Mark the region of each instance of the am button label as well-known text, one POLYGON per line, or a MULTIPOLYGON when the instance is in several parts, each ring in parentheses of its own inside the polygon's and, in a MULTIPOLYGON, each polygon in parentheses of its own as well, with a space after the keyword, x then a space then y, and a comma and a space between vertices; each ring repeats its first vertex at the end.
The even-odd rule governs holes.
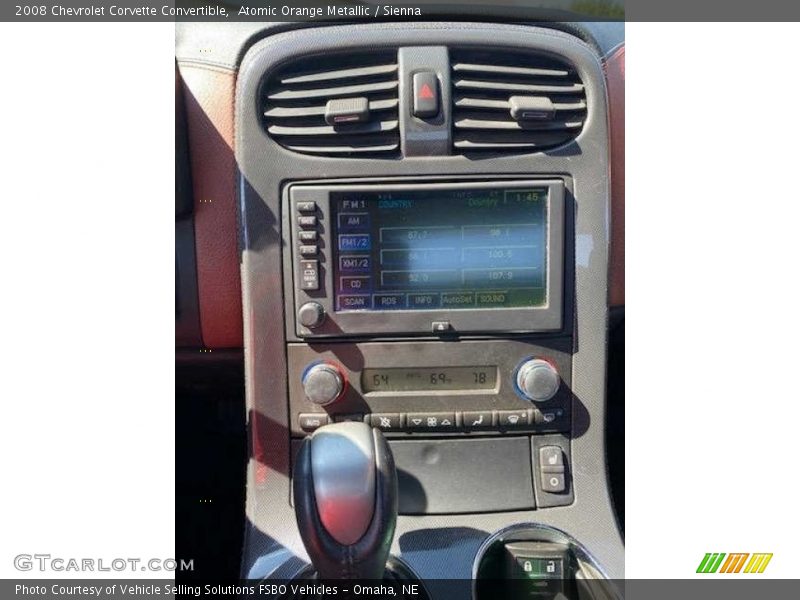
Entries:
POLYGON ((368 229, 370 224, 370 217, 369 213, 338 213, 338 222, 339 228, 344 230, 361 229, 368 229))

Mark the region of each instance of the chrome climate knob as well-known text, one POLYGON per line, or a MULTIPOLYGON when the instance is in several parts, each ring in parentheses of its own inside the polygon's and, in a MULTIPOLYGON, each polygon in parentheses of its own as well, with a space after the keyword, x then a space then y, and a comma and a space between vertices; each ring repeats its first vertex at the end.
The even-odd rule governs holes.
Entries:
POLYGON ((323 406, 327 405, 337 400, 341 395, 344 389, 344 379, 340 371, 333 365, 325 363, 318 363, 308 368, 302 376, 302 384, 307 398, 316 404, 323 406))
POLYGON ((298 314, 298 319, 300 324, 310 329, 316 328, 324 322, 326 314, 323 307, 318 302, 308 302, 299 307, 298 314))
POLYGON ((516 382, 518 390, 528 399, 534 402, 543 402, 549 400, 555 396, 560 386, 561 380, 557 370, 547 361, 540 359, 531 359, 521 365, 517 371, 516 382))

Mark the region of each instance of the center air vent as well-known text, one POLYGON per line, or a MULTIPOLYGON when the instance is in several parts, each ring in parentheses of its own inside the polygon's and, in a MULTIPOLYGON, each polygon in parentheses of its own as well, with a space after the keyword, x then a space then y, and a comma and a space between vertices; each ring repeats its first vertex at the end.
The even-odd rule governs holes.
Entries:
POLYGON ((272 75, 267 83, 264 94, 264 112, 266 131, 281 145, 295 152, 318 155, 341 156, 389 155, 398 153, 400 144, 398 109, 398 72, 396 51, 370 54, 327 55, 293 62, 272 75))
POLYGON ((453 97, 453 146, 457 152, 535 152, 560 146, 577 137, 583 127, 586 116, 586 97, 583 83, 573 68, 562 61, 538 54, 500 50, 477 50, 453 49, 451 53, 453 97))

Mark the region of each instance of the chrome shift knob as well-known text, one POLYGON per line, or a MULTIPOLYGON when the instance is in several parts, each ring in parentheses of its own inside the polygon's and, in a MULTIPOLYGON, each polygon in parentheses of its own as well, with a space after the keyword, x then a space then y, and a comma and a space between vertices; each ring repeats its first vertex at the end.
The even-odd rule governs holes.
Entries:
POLYGON ((359 422, 343 422, 322 427, 303 442, 295 463, 293 482, 295 512, 301 537, 320 579, 382 579, 395 529, 398 503, 396 470, 390 448, 380 431, 359 422))

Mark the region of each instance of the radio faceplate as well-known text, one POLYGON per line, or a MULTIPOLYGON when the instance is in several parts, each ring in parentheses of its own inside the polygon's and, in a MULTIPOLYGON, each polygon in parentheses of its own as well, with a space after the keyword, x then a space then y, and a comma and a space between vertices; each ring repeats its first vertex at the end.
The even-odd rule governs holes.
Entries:
POLYGON ((291 185, 284 189, 285 247, 291 249, 291 269, 286 271, 288 299, 294 307, 294 333, 304 339, 358 335, 423 335, 455 333, 524 333, 558 331, 563 327, 563 307, 565 206, 564 181, 555 179, 403 184, 291 185))
POLYGON ((290 344, 287 349, 291 431, 294 436, 305 435, 319 425, 338 420, 365 420, 391 436, 418 433, 440 435, 470 435, 533 432, 566 432, 571 429, 572 415, 571 368, 571 339, 559 337, 545 340, 484 340, 290 344), (514 383, 518 368, 531 359, 544 359, 556 369, 562 380, 554 398, 544 402, 527 401, 514 383), (342 394, 337 400, 322 406, 309 400, 302 381, 309 369, 320 365, 332 367, 342 375, 342 394), (402 369, 404 378, 428 378, 422 389, 416 384, 413 391, 365 391, 363 376, 380 376, 384 369, 402 369), (494 386, 489 387, 479 380, 491 370, 496 374, 494 386), (446 389, 435 390, 439 384, 430 377, 441 382, 446 389), (477 377, 477 383, 469 383, 477 377))

